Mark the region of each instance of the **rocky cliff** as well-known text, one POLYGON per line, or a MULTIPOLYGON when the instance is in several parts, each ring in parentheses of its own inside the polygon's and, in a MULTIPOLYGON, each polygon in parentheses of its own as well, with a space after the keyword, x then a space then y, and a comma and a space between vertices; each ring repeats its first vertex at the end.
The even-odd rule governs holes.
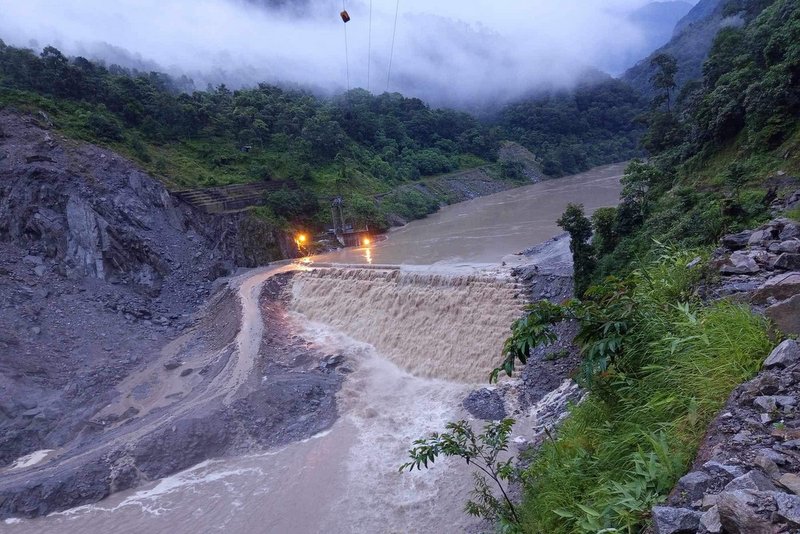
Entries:
POLYGON ((192 323, 192 315, 211 293, 214 280, 240 267, 261 264, 281 257, 281 239, 271 228, 242 214, 214 217, 196 212, 170 195, 164 187, 117 153, 69 140, 50 129, 47 117, 0 110, 0 468, 32 450, 58 448, 84 430, 96 411, 113 396, 114 387, 135 368, 153 359, 162 345, 192 323))

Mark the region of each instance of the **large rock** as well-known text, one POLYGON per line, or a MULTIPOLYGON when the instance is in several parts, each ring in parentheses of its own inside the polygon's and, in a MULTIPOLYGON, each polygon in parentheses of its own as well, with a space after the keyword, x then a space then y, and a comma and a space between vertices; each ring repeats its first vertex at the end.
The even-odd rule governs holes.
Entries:
POLYGON ((661 506, 657 506, 652 509, 652 513, 654 529, 656 534, 686 534, 696 532, 700 524, 701 513, 690 509, 661 506))
POLYGON ((778 480, 778 483, 789 490, 791 492, 797 495, 800 495, 800 476, 790 473, 783 474, 778 480))
POLYGON ((788 334, 800 334, 800 293, 787 300, 771 306, 765 311, 765 315, 774 322, 780 330, 788 334))
POLYGON ((762 246, 766 245, 768 241, 771 241, 773 237, 773 233, 774 229, 771 227, 767 227, 767 228, 754 231, 748 240, 748 246, 762 246))
POLYGON ((800 190, 797 190, 786 198, 785 205, 785 209, 791 209, 796 206, 800 204, 800 190))
POLYGON ((722 527, 719 513, 718 506, 714 505, 701 516, 700 521, 700 526, 705 529, 706 532, 710 534, 717 534, 722 531, 722 527))
POLYGON ((486 388, 484 388, 471 392, 463 402, 464 408, 475 417, 484 420, 499 420, 506 417, 506 413, 504 403, 497 391, 486 388))
POLYGON ((677 493, 688 502, 692 502, 701 499, 712 480, 711 476, 701 471, 694 471, 685 475, 679 479, 676 488, 677 493))
POLYGON ((800 344, 794 340, 789 339, 784 341, 774 348, 763 364, 766 369, 778 368, 784 368, 794 364, 800 361, 800 344))
POLYGON ((730 257, 726 263, 721 267, 720 272, 724 274, 732 275, 737 274, 753 274, 759 272, 760 268, 755 259, 750 254, 740 251, 735 251, 730 257))
POLYGON ((702 468, 713 476, 719 479, 723 479, 727 482, 737 477, 744 475, 746 471, 741 466, 726 464, 712 460, 703 464, 702 468))
POLYGON ((787 272, 772 277, 762 284, 752 295, 751 301, 756 304, 762 304, 771 298, 778 300, 785 300, 796 294, 800 293, 800 272, 787 272))
POLYGON ((781 254, 775 261, 774 266, 776 269, 789 270, 800 270, 800 253, 790 253, 786 252, 781 254))
POLYGON ((796 495, 791 495, 786 493, 777 492, 774 496, 778 508, 777 513, 778 516, 795 526, 800 526, 800 497, 796 495))
POLYGON ((775 252, 782 253, 800 253, 800 240, 796 239, 789 240, 778 243, 775 252))
POLYGON ((779 235, 779 240, 786 240, 800 237, 800 228, 797 224, 791 223, 786 223, 779 235))
POLYGON ((764 503, 774 500, 771 493, 765 493, 749 490, 737 490, 721 492, 717 505, 721 525, 724 532, 731 534, 773 534, 770 518, 758 511, 764 508, 764 503))
POLYGON ((738 250, 746 247, 750 238, 754 232, 752 231, 746 230, 738 233, 726 235, 722 239, 722 245, 732 250, 738 250))
POLYGON ((775 491, 776 488, 772 481, 759 471, 755 470, 751 470, 746 474, 736 478, 725 486, 725 491, 729 492, 741 490, 768 491, 775 491))

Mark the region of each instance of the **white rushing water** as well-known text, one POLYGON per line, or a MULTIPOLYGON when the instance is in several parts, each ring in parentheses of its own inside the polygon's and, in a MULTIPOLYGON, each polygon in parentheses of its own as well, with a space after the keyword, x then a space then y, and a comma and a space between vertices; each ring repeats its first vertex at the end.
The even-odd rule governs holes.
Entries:
MULTIPOLYGON (((292 318, 295 332, 325 353, 342 353, 352 368, 336 398, 341 418, 327 431, 307 440, 259 454, 207 461, 162 480, 113 495, 103 501, 34 520, 8 520, 0 527, 13 534, 45 533, 82 534, 159 532, 194 534, 210 532, 253 533, 456 533, 473 531, 476 522, 462 512, 471 484, 471 474, 454 460, 440 461, 426 472, 398 473, 412 440, 442 429, 446 422, 467 417, 460 402, 476 385, 484 385, 513 319, 519 314, 522 302, 512 280, 495 277, 502 258, 560 233, 554 222, 568 202, 584 202, 588 211, 617 202, 621 164, 573 177, 529 186, 449 207, 432 216, 391 233, 387 240, 370 249, 351 249, 313 259, 318 262, 436 265, 435 269, 323 271, 296 274, 293 284, 292 318)), ((257 292, 254 274, 250 290, 257 292)))

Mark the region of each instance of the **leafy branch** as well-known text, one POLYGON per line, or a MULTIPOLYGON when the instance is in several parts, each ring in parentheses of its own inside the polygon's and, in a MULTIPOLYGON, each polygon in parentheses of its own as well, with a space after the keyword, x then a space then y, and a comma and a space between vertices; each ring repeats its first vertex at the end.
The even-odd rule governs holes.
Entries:
POLYGON ((512 480, 515 475, 512 457, 502 462, 498 460, 499 455, 507 450, 510 434, 515 421, 511 417, 485 425, 483 433, 477 435, 466 421, 451 422, 446 425, 447 433, 434 433, 426 439, 415 440, 412 447, 409 451, 410 461, 400 466, 399 472, 426 469, 440 456, 463 458, 468 465, 475 466, 480 472, 473 472, 475 486, 472 493, 474 499, 467 502, 465 508, 466 512, 472 515, 489 519, 501 519, 519 527, 520 520, 516 510, 502 483, 512 480), (502 501, 495 496, 488 481, 492 480, 502 495, 502 501))
POLYGON ((504 359, 500 366, 492 370, 490 376, 490 382, 497 382, 499 374, 503 372, 510 377, 515 370, 517 360, 525 366, 532 350, 539 346, 545 346, 557 341, 557 334, 553 331, 552 326, 564 320, 575 318, 575 302, 571 302, 564 305, 558 305, 542 300, 525 307, 526 314, 511 325, 512 334, 504 343, 502 354, 504 359))

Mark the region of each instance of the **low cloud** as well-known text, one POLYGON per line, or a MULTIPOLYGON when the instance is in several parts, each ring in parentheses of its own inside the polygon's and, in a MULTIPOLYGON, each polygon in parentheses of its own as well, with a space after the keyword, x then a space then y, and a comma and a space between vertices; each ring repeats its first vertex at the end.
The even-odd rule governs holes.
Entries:
POLYGON ((388 73, 396 3, 391 0, 372 0, 372 25, 369 0, 345 2, 352 19, 346 26, 348 59, 345 55, 345 26, 339 17, 342 3, 326 0, 295 3, 257 0, 0 0, 0 37, 11 45, 41 47, 50 43, 69 55, 78 55, 146 69, 158 68, 191 77, 198 88, 223 82, 234 87, 252 85, 261 81, 296 84, 327 92, 338 92, 349 87, 363 87, 379 93, 387 89, 426 99, 431 103, 468 106, 507 100, 538 88, 570 86, 588 66, 616 72, 620 67, 620 60, 641 46, 646 36, 626 16, 646 0, 505 0, 440 1, 401 0, 390 78, 388 73))

